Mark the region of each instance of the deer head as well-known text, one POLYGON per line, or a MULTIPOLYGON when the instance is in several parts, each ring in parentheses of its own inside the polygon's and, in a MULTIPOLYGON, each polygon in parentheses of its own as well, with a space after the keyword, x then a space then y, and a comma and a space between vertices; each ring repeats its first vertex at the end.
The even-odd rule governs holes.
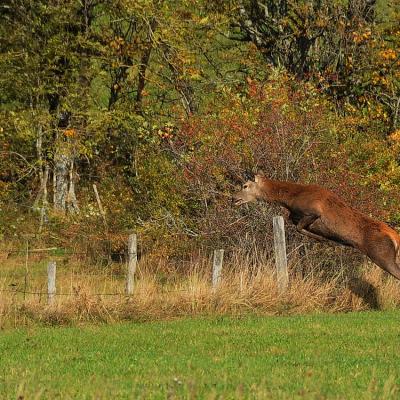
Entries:
POLYGON ((235 205, 239 205, 255 201, 261 198, 262 194, 261 187, 260 189, 261 177, 258 175, 255 176, 255 181, 247 181, 243 186, 241 191, 233 195, 233 199, 235 200, 235 205))

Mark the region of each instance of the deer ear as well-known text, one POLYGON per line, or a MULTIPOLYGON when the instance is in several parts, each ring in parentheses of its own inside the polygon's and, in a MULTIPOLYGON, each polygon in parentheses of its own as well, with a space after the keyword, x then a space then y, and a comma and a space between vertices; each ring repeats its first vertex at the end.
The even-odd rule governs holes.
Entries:
POLYGON ((258 169, 256 174, 255 175, 255 181, 256 183, 260 182, 261 179, 265 176, 264 172, 260 169, 258 169))

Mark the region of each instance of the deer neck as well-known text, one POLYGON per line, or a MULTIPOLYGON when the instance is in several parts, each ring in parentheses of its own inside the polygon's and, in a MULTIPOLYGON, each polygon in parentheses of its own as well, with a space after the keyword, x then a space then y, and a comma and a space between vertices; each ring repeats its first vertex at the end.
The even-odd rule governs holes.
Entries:
POLYGON ((287 182, 283 182, 275 180, 264 178, 261 185, 262 199, 269 202, 275 202, 285 206, 290 206, 293 195, 293 190, 296 185, 292 183, 287 182))

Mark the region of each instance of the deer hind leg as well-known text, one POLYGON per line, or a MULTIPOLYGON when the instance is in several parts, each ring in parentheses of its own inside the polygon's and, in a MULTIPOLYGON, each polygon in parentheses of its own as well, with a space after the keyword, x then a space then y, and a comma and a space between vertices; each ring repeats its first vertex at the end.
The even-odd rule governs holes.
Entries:
POLYGON ((370 243, 370 248, 368 252, 368 255, 371 260, 383 269, 399 280, 400 280, 400 255, 399 253, 400 249, 397 243, 390 238, 386 236, 378 240, 374 241, 370 243))
POLYGON ((394 261, 392 266, 391 267, 391 271, 387 271, 390 273, 396 278, 399 280, 400 280, 400 247, 398 243, 396 241, 392 240, 393 245, 394 249, 394 261))
POLYGON ((400 266, 400 247, 396 242, 395 244, 395 260, 396 264, 400 266))
POLYGON ((394 277, 399 280, 400 280, 400 264, 399 264, 394 261, 381 260, 377 259, 371 258, 375 263, 394 277))

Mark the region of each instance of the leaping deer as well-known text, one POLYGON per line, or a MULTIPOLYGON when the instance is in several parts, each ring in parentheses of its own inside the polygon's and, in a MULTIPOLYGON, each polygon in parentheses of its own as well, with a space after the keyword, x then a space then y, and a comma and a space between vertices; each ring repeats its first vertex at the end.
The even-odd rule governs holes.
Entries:
POLYGON ((289 219, 296 227, 298 232, 320 241, 330 241, 355 248, 365 254, 376 264, 396 278, 400 280, 400 237, 397 232, 384 223, 373 219, 350 207, 334 193, 317 185, 307 185, 268 179, 257 174, 254 181, 249 181, 245 183, 242 190, 233 196, 237 205, 260 200, 277 203, 289 211, 289 219))

